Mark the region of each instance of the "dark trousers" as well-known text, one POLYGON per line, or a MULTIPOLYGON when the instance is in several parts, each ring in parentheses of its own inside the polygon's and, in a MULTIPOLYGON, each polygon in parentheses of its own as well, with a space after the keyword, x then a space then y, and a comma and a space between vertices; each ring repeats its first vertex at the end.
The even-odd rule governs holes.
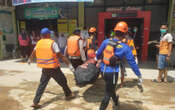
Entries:
POLYGON ((104 73, 104 77, 103 75, 105 82, 105 94, 100 106, 100 110, 106 110, 107 107, 109 103, 111 96, 113 100, 113 101, 116 106, 118 105, 118 100, 119 96, 116 96, 115 89, 118 79, 118 72, 116 76, 116 73, 115 76, 113 75, 114 73, 104 73), (115 77, 115 78, 115 82, 113 78, 115 77))
POLYGON ((43 68, 42 71, 42 75, 40 81, 40 83, 36 92, 36 93, 35 97, 33 101, 35 104, 39 103, 41 97, 51 77, 63 88, 64 93, 66 97, 71 95, 71 91, 68 86, 67 83, 66 77, 64 75, 60 69, 60 68, 49 69, 43 68))
POLYGON ((30 55, 29 56, 30 52, 29 46, 22 46, 20 47, 21 51, 21 56, 24 58, 31 56, 30 55))
POLYGON ((74 68, 75 69, 80 65, 84 64, 82 63, 84 62, 80 59, 70 59, 70 61, 72 65, 74 68))

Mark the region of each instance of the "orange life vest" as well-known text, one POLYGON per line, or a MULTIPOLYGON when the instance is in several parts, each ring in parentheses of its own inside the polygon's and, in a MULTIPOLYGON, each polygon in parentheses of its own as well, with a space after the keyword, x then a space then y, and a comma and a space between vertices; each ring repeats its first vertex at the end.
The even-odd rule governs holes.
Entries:
MULTIPOLYGON (((107 65, 111 64, 110 63, 110 59, 113 55, 114 57, 114 45, 112 45, 109 43, 108 44, 104 50, 103 53, 103 62, 107 65)), ((113 42, 115 42, 111 40, 113 39, 109 40, 109 42, 113 42)))
POLYGON ((134 40, 132 39, 125 39, 127 38, 123 39, 123 42, 127 44, 131 49, 132 51, 132 53, 135 57, 137 54, 137 52, 134 44, 134 40))
POLYGON ((136 49, 134 44, 134 40, 132 39, 128 39, 128 42, 127 43, 130 48, 131 48, 132 52, 132 53, 135 57, 137 54, 136 49))
POLYGON ((67 41, 67 52, 69 56, 81 56, 80 52, 79 45, 80 36, 74 35, 72 36, 70 36, 67 41))
POLYGON ((87 43, 86 48, 87 49, 91 48, 92 42, 93 37, 91 35, 90 38, 87 39, 87 43))
POLYGON ((48 39, 43 39, 39 40, 36 46, 36 54, 37 62, 37 66, 41 68, 54 68, 59 67, 59 63, 58 59, 56 55, 53 51, 52 49, 52 45, 54 42, 54 40, 48 39))

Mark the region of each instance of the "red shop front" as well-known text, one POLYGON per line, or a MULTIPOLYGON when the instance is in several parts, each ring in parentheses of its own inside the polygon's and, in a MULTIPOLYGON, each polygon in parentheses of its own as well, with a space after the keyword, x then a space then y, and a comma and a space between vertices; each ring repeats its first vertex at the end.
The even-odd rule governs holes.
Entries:
POLYGON ((139 58, 143 61, 145 61, 147 60, 148 52, 148 44, 150 29, 150 24, 151 12, 149 11, 118 11, 116 12, 100 12, 98 15, 98 43, 99 47, 100 45, 105 38, 105 37, 109 31, 113 29, 116 23, 120 21, 125 21, 127 22, 129 27, 137 27, 138 29, 138 34, 135 39, 136 39, 136 45, 138 45, 137 49, 138 49, 139 54, 139 58))

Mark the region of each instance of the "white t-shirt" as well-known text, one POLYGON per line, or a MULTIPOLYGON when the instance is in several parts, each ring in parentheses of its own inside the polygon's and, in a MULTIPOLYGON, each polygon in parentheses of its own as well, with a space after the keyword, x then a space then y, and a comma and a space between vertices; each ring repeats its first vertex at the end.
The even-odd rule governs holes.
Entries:
POLYGON ((55 41, 52 46, 52 48, 54 52, 55 53, 59 53, 60 52, 60 48, 59 48, 57 43, 55 41))
POLYGON ((169 33, 166 34, 160 38, 160 42, 161 41, 173 42, 173 36, 169 33))
POLYGON ((82 30, 80 34, 80 36, 83 38, 81 39, 85 39, 89 38, 89 35, 87 30, 82 30))
POLYGON ((67 40, 65 36, 63 37, 60 36, 58 39, 58 44, 60 48, 65 48, 66 46, 67 40))

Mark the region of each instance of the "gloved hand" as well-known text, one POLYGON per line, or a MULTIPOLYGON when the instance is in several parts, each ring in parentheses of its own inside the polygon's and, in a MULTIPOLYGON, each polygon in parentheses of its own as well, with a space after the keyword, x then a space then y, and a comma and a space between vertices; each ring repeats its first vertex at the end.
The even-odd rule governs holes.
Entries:
POLYGON ((99 68, 100 66, 101 60, 98 60, 96 64, 96 67, 99 68))
POLYGON ((68 66, 71 71, 74 72, 75 72, 75 71, 74 67, 70 64, 68 66))
POLYGON ((32 64, 31 63, 31 60, 29 58, 27 61, 28 65, 32 64))

